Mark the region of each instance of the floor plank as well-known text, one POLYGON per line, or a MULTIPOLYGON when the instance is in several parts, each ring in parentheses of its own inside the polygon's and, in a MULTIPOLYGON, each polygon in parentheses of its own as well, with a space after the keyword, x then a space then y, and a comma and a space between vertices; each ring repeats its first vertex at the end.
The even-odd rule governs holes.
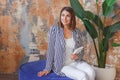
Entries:
POLYGON ((14 73, 12 74, 8 74, 0 73, 0 80, 18 80, 18 74, 14 73))

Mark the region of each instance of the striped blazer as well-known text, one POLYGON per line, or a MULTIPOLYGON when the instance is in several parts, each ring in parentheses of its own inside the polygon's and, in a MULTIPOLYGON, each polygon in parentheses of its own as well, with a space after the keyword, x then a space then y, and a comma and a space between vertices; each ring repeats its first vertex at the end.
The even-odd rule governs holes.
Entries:
MULTIPOLYGON (((61 75, 62 75, 61 70, 64 65, 65 57, 65 44, 66 46, 65 42, 63 30, 63 28, 57 26, 59 25, 56 24, 54 25, 50 28, 49 34, 49 38, 48 47, 47 56, 45 57, 47 57, 45 69, 43 70, 53 70, 56 74, 61 75)), ((83 46, 82 38, 82 34, 79 29, 76 28, 76 29, 72 31, 74 42, 75 40, 75 48, 73 49, 79 48, 77 47, 83 46)), ((82 59, 84 51, 82 50, 79 54, 79 59, 75 61, 82 61, 82 59)))

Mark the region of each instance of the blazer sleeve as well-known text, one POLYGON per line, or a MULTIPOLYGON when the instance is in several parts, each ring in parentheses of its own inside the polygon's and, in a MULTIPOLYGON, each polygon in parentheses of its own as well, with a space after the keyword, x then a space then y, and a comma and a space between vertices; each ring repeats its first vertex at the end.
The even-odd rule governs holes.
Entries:
MULTIPOLYGON (((77 34, 78 38, 77 36, 78 43, 77 41, 78 48, 79 47, 83 46, 84 47, 83 43, 83 38, 82 40, 83 35, 81 31, 78 29, 77 30, 77 34)), ((78 57, 79 55, 79 59, 76 61, 81 61, 83 57, 84 53, 84 48, 83 48, 81 52, 79 52, 78 57)))
POLYGON ((55 30, 56 26, 52 26, 49 31, 48 40, 48 49, 46 57, 47 58, 46 61, 46 65, 44 70, 49 70, 49 72, 52 68, 54 60, 55 48, 54 50, 56 36, 55 34, 56 32, 56 28, 55 30))

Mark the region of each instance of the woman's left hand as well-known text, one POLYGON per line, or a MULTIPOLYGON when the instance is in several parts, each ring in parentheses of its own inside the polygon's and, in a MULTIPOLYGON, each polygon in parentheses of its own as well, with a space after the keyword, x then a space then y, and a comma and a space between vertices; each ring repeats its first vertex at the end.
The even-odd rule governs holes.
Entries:
POLYGON ((78 54, 71 54, 71 56, 70 56, 72 60, 77 60, 79 58, 78 54))

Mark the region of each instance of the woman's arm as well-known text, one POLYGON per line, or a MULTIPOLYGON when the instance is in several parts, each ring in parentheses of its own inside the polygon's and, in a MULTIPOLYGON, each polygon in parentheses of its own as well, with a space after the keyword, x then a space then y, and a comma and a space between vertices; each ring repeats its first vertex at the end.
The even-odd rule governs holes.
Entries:
POLYGON ((55 44, 55 39, 56 37, 55 32, 56 34, 56 29, 55 28, 57 27, 53 26, 52 26, 49 31, 49 37, 48 46, 48 50, 46 58, 47 58, 46 63, 45 69, 42 71, 38 72, 38 74, 37 74, 39 77, 49 74, 52 68, 53 64, 54 56, 55 52, 54 48, 55 44))
POLYGON ((46 66, 44 70, 47 71, 45 70, 50 71, 52 69, 54 57, 55 52, 55 48, 54 50, 56 36, 55 33, 56 35, 56 26, 53 26, 50 28, 49 35, 48 48, 48 50, 46 58, 47 58, 46 62, 46 66))
MULTIPOLYGON (((76 29, 77 35, 76 33, 77 38, 76 36, 77 40, 77 45, 78 47, 77 48, 81 47, 85 47, 83 45, 83 38, 82 40, 83 35, 81 31, 78 29, 76 29)), ((78 59, 75 59, 81 61, 83 57, 84 53, 84 48, 75 56, 78 56, 78 59)))

